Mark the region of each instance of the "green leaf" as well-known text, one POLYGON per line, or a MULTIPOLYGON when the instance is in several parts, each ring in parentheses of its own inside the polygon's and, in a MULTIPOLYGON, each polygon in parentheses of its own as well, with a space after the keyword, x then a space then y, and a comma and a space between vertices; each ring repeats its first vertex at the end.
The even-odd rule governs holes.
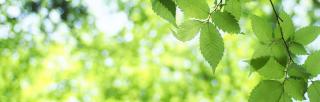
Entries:
POLYGON ((306 50, 303 45, 295 42, 293 42, 293 43, 289 45, 289 48, 292 53, 298 55, 304 55, 308 54, 306 50))
POLYGON ((239 1, 237 0, 230 0, 226 3, 225 10, 229 12, 234 16, 235 16, 236 19, 239 20, 241 15, 241 5, 239 1))
POLYGON ((204 19, 208 17, 210 10, 208 5, 206 1, 207 0, 176 0, 178 6, 184 13, 187 17, 202 19, 204 19))
POLYGON ((288 75, 291 77, 297 78, 308 79, 309 75, 307 74, 305 69, 301 66, 294 63, 293 63, 289 65, 288 68, 288 75))
POLYGON ((271 52, 271 47, 268 45, 262 44, 258 44, 254 51, 254 53, 252 57, 255 58, 263 57, 268 56, 272 55, 271 54, 270 50, 271 52))
POLYGON ((284 70, 285 68, 281 65, 273 58, 269 58, 268 62, 261 68, 257 71, 259 74, 265 78, 270 79, 280 79, 284 77, 284 70))
POLYGON ((218 28, 223 30, 224 31, 231 33, 240 33, 240 28, 238 23, 237 22, 237 21, 234 16, 227 12, 215 12, 210 16, 212 16, 212 20, 214 23, 218 28))
POLYGON ((201 26, 201 22, 193 20, 188 20, 184 22, 180 25, 176 34, 174 34, 176 38, 180 40, 181 41, 188 41, 195 37, 198 32, 200 31, 201 26))
POLYGON ((294 41, 304 45, 306 45, 310 43, 317 38, 317 37, 320 33, 320 27, 316 26, 308 26, 303 28, 302 28, 295 32, 293 39, 294 41))
POLYGON ((171 0, 152 0, 152 8, 154 12, 158 15, 171 23, 176 26, 175 18, 176 12, 176 4, 171 0))
MULTIPOLYGON (((283 21, 280 21, 280 24, 282 28, 284 39, 286 40, 293 35, 295 30, 291 17, 283 11, 281 12, 280 12, 279 16, 281 17, 283 21)), ((277 25, 275 31, 275 38, 277 39, 281 39, 281 35, 279 25, 277 25)))
POLYGON ((255 49, 255 51, 252 57, 252 59, 250 63, 254 68, 256 70, 257 70, 264 66, 267 61, 268 61, 270 56, 276 58, 277 62, 278 62, 282 65, 285 66, 287 61, 288 56, 287 55, 286 51, 282 42, 280 41, 275 41, 274 43, 266 45, 267 44, 258 44, 258 45, 255 49))
POLYGON ((305 67, 307 72, 311 74, 312 76, 316 76, 316 75, 320 74, 320 53, 319 51, 314 53, 313 53, 310 55, 308 57, 304 64, 304 68, 305 67))
POLYGON ((310 102, 320 102, 320 81, 314 81, 309 87, 307 92, 308 94, 308 95, 310 102))
POLYGON ((249 98, 249 102, 279 102, 279 101, 281 98, 283 92, 283 88, 280 82, 271 80, 266 80, 262 81, 255 87, 251 93, 250 97, 249 98))
POLYGON ((256 36, 259 40, 260 41, 264 43, 270 43, 272 40, 272 27, 271 23, 269 23, 266 19, 256 16, 252 16, 251 19, 252 26, 253 32, 254 32, 256 36))
POLYGON ((292 102, 292 100, 286 92, 283 92, 279 101, 280 102, 292 102))
POLYGON ((297 100, 303 100, 305 99, 304 94, 307 90, 307 82, 303 80, 299 79, 296 79, 290 78, 286 80, 285 79, 284 86, 285 92, 287 92, 287 94, 297 100))
POLYGON ((217 28, 210 23, 206 23, 208 24, 204 24, 201 29, 200 42, 200 49, 202 54, 205 59, 211 66, 213 70, 214 72, 215 70, 215 69, 222 58, 224 50, 224 45, 223 40, 219 33, 216 29, 217 28))
POLYGON ((277 62, 284 66, 286 65, 288 60, 288 56, 284 45, 282 41, 275 41, 271 44, 259 44, 255 50, 254 55, 253 53, 252 59, 250 63, 256 70, 260 69, 266 62, 270 56, 275 58, 277 62))
POLYGON ((270 58, 269 56, 264 56, 262 57, 254 58, 250 60, 250 64, 254 69, 256 71, 260 69, 267 63, 270 58))
POLYGON ((284 41, 278 40, 280 41, 274 41, 270 47, 271 48, 270 51, 271 56, 275 57, 276 59, 281 65, 286 66, 289 56, 288 58, 288 52, 287 54, 286 48, 283 42, 284 41))

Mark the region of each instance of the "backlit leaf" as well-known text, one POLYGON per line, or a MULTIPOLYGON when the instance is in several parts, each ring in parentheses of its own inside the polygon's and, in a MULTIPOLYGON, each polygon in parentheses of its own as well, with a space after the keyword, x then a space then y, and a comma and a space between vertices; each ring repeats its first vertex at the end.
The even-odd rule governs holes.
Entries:
POLYGON ((304 68, 305 66, 307 72, 311 74, 312 76, 316 76, 316 75, 320 74, 320 53, 319 51, 314 53, 313 53, 310 55, 308 57, 304 65, 304 68))
POLYGON ((293 63, 289 65, 288 68, 288 75, 291 77, 297 78, 308 79, 309 76, 306 72, 305 68, 304 68, 301 66, 294 63, 293 63))
POLYGON ((181 8, 184 13, 187 17, 202 19, 204 19, 208 17, 209 13, 210 10, 208 5, 206 1, 207 0, 176 0, 178 7, 181 8))
MULTIPOLYGON (((295 31, 293 23, 291 17, 283 11, 281 11, 279 15, 282 19, 284 21, 280 21, 280 24, 282 28, 282 31, 284 39, 286 40, 293 35, 295 31)), ((278 23, 277 26, 275 29, 275 35, 274 35, 276 39, 281 39, 281 34, 280 29, 278 23)))
POLYGON ((176 12, 176 4, 171 0, 152 0, 152 9, 156 14, 165 19, 171 23, 176 26, 175 18, 176 12))
POLYGON ((260 69, 257 72, 265 78, 270 79, 280 79, 284 77, 284 70, 285 68, 277 62, 274 58, 270 58, 266 64, 260 69))
POLYGON ((298 43, 293 42, 293 43, 289 45, 289 48, 292 53, 298 55, 306 55, 307 53, 307 52, 303 45, 298 43))
POLYGON ((307 90, 307 82, 303 80, 299 79, 296 79, 290 78, 286 80, 285 79, 284 86, 285 92, 287 92, 289 96, 290 96, 297 100, 304 100, 305 98, 304 99, 304 94, 307 90))
POLYGON ((201 26, 201 22, 193 20, 188 20, 184 22, 178 27, 178 30, 176 34, 175 35, 176 38, 182 41, 186 41, 190 40, 195 37, 195 36, 200 30, 201 26))
POLYGON ((212 16, 212 20, 216 26, 220 29, 221 29, 226 32, 233 33, 240 33, 240 28, 238 23, 237 22, 237 21, 234 16, 227 12, 215 12, 210 16, 212 16))
POLYGON ((309 26, 302 28, 295 32, 293 39, 294 41, 304 45, 306 45, 310 43, 315 40, 320 33, 320 27, 316 26, 309 26))
POLYGON ((215 26, 209 23, 205 24, 204 24, 201 29, 200 42, 200 49, 202 54, 205 59, 211 66, 213 70, 214 72, 215 70, 215 69, 222 58, 224 50, 224 45, 223 40, 221 36, 218 31, 217 31, 215 26))
POLYGON ((241 5, 239 1, 237 0, 230 0, 226 3, 225 10, 226 10, 232 14, 234 16, 235 16, 236 19, 239 20, 241 15, 241 5))
POLYGON ((280 82, 271 80, 266 80, 262 81, 255 87, 251 93, 250 97, 249 98, 249 102, 279 102, 279 101, 281 98, 283 92, 283 88, 280 82))
POLYGON ((261 42, 266 43, 270 43, 272 40, 272 27, 271 23, 270 23, 265 19, 257 16, 253 16, 251 17, 252 29, 253 31, 256 36, 259 40, 261 42))
POLYGON ((312 82, 312 83, 309 87, 307 91, 310 102, 320 102, 320 81, 316 81, 312 82))

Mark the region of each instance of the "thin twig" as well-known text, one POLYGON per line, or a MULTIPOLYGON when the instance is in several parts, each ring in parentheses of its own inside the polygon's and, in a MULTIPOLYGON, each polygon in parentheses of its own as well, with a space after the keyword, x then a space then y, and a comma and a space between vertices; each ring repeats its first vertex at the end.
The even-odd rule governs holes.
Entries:
POLYGON ((273 2, 270 0, 269 0, 272 6, 274 12, 276 16, 277 21, 279 18, 282 23, 283 21, 283 20, 278 14, 275 9, 273 2))
POLYGON ((269 0, 273 8, 273 10, 276 16, 278 27, 279 25, 281 36, 281 38, 286 48, 286 50, 290 59, 289 63, 292 63, 290 62, 294 60, 293 59, 290 52, 289 47, 285 39, 284 40, 284 36, 281 24, 280 23, 281 18, 277 15, 279 14, 277 13, 271 0, 269 0))
POLYGON ((218 4, 216 5, 215 6, 213 10, 214 11, 212 11, 208 14, 210 15, 217 10, 217 9, 220 5, 224 5, 222 4, 222 0, 220 0, 218 4))
POLYGON ((289 60, 286 66, 285 71, 285 79, 289 78, 288 77, 288 72, 287 72, 289 65, 293 62, 293 58, 292 58, 288 44, 285 39, 284 36, 281 24, 280 25, 280 20, 281 22, 284 20, 281 19, 276 11, 274 6, 272 0, 269 0, 272 6, 274 12, 276 16, 277 22, 278 25, 280 30, 281 38, 285 46, 287 54, 288 54, 289 58, 289 60))

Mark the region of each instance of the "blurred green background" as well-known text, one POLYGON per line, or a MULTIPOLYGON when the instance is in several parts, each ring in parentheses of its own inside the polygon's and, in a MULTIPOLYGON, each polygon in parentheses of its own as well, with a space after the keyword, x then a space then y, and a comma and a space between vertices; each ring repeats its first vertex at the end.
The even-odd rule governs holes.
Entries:
MULTIPOLYGON (((173 26, 152 12, 150 0, 0 0, 0 102, 81 102, 146 101, 177 102, 181 101, 192 102, 246 102, 250 92, 260 79, 256 73, 250 74, 250 67, 245 61, 250 58, 257 40, 253 35, 245 13, 240 21, 241 29, 244 34, 232 35, 224 33, 226 52, 214 75, 208 64, 204 60, 200 53, 197 38, 187 42, 181 42, 174 38, 170 29, 173 26)), ((308 25, 320 25, 320 5, 319 0, 279 0, 275 3, 292 16, 295 26, 299 28, 308 25)), ((272 9, 267 0, 243 0, 243 11, 272 17, 272 9)), ((318 43, 312 43, 309 48, 317 48, 318 43)), ((214 0, 208 0, 211 4, 214 0)))

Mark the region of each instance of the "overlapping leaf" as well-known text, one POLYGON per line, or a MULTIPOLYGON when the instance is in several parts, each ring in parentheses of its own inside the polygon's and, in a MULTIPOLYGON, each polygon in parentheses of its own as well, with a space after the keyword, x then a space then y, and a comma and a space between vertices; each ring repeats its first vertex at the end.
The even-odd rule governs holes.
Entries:
POLYGON ((261 68, 257 71, 259 74, 268 79, 280 79, 284 77, 284 70, 285 68, 281 65, 273 58, 269 58, 268 62, 261 68))
POLYGON ((316 75, 320 74, 320 53, 319 51, 314 53, 313 53, 310 55, 308 57, 304 65, 304 68, 305 66, 307 72, 311 74, 312 76, 316 76, 316 75))
POLYGON ((176 11, 176 4, 171 0, 152 0, 152 7, 153 11, 161 17, 168 21, 174 25, 176 25, 175 19, 176 11))
POLYGON ((303 79, 308 79, 309 76, 306 71, 305 68, 304 68, 301 66, 294 63, 293 63, 289 65, 288 68, 288 75, 291 77, 303 79))
MULTIPOLYGON (((295 30, 294 27, 291 17, 283 11, 279 13, 279 15, 283 21, 280 21, 280 24, 282 28, 282 31, 284 39, 286 40, 293 35, 295 30)), ((278 27, 276 27, 274 35, 276 39, 281 39, 282 34, 281 34, 279 25, 276 26, 278 27)))
POLYGON ((280 102, 292 102, 292 100, 289 95, 285 92, 283 92, 279 101, 280 102))
POLYGON ((212 20, 216 26, 220 29, 221 29, 226 32, 233 33, 238 33, 240 32, 240 28, 238 23, 237 22, 237 21, 234 16, 227 12, 215 12, 211 15, 212 19, 212 20))
POLYGON ((256 16, 253 15, 251 18, 252 28, 253 31, 256 36, 259 40, 261 42, 265 43, 269 43, 271 42, 273 37, 272 36, 272 27, 271 23, 269 23, 266 19, 256 16))
POLYGON ((317 37, 320 33, 320 27, 314 26, 308 26, 303 28, 302 28, 295 32, 294 37, 293 35, 293 39, 294 41, 304 45, 306 45, 310 43, 317 38, 317 37))
POLYGON ((258 45, 255 49, 255 51, 253 55, 251 61, 250 59, 250 64, 255 70, 256 71, 263 67, 266 64, 270 57, 270 52, 269 48, 270 50, 269 46, 264 45, 262 44, 258 44, 258 45))
POLYGON ((201 26, 201 22, 193 20, 188 20, 184 22, 180 25, 176 34, 174 34, 176 38, 180 40, 181 41, 186 41, 190 40, 195 37, 195 36, 200 30, 201 26))
POLYGON ((283 87, 280 82, 271 80, 266 80, 262 81, 255 87, 251 93, 250 97, 249 98, 249 102, 279 102, 280 98, 281 99, 283 92, 283 87))
POLYGON ((285 92, 287 92, 289 96, 290 96, 297 100, 304 100, 305 98, 304 99, 304 94, 307 90, 307 85, 306 81, 305 81, 301 79, 296 79, 290 78, 286 80, 285 79, 284 86, 285 92))
POLYGON ((275 42, 270 45, 263 44, 259 44, 255 50, 255 51, 252 57, 252 61, 251 59, 250 64, 251 65, 257 70, 264 66, 266 62, 267 62, 269 57, 274 57, 278 63, 282 65, 283 66, 285 66, 287 62, 288 56, 286 52, 286 50, 282 42, 280 40, 279 42, 275 42))
POLYGON ((230 0, 226 3, 225 10, 229 12, 234 16, 235 16, 236 19, 239 20, 241 15, 241 6, 240 1, 236 0, 230 0))
POLYGON ((293 54, 300 55, 304 55, 308 54, 306 50, 303 45, 295 42, 294 41, 291 45, 290 43, 289 49, 293 54))
POLYGON ((307 91, 310 102, 320 102, 320 81, 316 81, 312 83, 309 87, 307 91))
POLYGON ((185 16, 193 18, 204 19, 208 17, 209 13, 210 10, 208 5, 206 1, 207 0, 176 0, 178 7, 181 8, 185 15, 185 16))

